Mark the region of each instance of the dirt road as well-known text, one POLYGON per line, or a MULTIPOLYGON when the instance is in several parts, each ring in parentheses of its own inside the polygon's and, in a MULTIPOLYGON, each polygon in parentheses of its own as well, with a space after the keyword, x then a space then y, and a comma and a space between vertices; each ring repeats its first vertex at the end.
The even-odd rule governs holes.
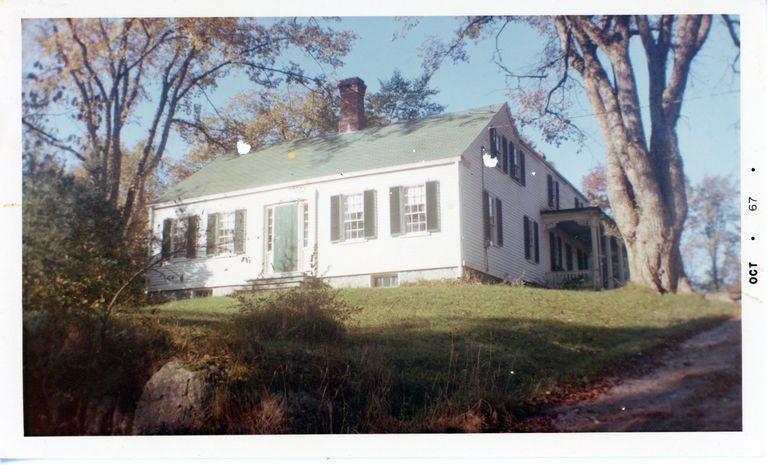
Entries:
POLYGON ((661 354, 654 369, 647 374, 620 380, 615 385, 596 397, 553 407, 548 413, 553 420, 554 429, 561 432, 612 431, 741 431, 741 318, 737 316, 711 329, 686 340, 677 347, 661 354))

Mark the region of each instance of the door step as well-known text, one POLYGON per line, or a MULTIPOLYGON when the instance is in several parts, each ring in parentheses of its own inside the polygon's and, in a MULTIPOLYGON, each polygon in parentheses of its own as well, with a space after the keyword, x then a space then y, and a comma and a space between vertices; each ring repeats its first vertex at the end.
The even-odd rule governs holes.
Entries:
POLYGON ((280 276, 253 279, 246 281, 249 283, 251 291, 261 291, 297 287, 306 281, 307 277, 303 274, 298 275, 280 276))

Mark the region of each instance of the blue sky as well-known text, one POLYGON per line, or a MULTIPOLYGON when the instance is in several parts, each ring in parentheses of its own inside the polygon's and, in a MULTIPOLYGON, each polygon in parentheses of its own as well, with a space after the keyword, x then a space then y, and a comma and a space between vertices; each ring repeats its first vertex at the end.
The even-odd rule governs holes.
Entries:
MULTIPOLYGON (((720 19, 716 17, 708 39, 695 61, 688 84, 678 132, 687 175, 694 183, 708 175, 739 175, 739 75, 731 72, 731 65, 737 53, 720 19)), ((345 65, 339 69, 323 68, 324 72, 336 79, 358 76, 366 82, 369 92, 378 91, 378 79, 386 79, 396 67, 409 79, 422 73, 419 49, 430 36, 449 38, 458 23, 452 16, 422 17, 418 26, 397 40, 392 40, 394 34, 402 31, 403 23, 391 17, 345 17, 334 26, 354 31, 358 36, 350 54, 344 59, 345 65)), ((446 112, 456 111, 509 100, 503 72, 491 61, 495 46, 492 39, 468 46, 469 62, 453 63, 447 60, 432 79, 431 86, 441 92, 433 100, 446 106, 446 112)), ((582 99, 574 114, 580 117, 573 119, 587 135, 583 146, 567 142, 558 147, 546 143, 534 127, 522 130, 550 160, 577 186, 581 186, 581 179, 591 167, 605 158, 602 138, 586 99, 582 99)), ((501 38, 500 45, 504 64, 512 69, 524 70, 534 64, 541 47, 541 38, 526 25, 510 25, 501 38)), ((223 106, 230 96, 250 85, 246 79, 233 79, 232 83, 213 95, 214 104, 223 106)), ((640 89, 646 88, 643 50, 637 46, 633 51, 640 89)), ((184 153, 184 146, 178 141, 171 146, 173 157, 184 153)), ((296 60, 304 62, 310 71, 317 71, 317 67, 301 56, 293 56, 296 60)))
MULTIPOLYGON (((689 79, 678 132, 687 175, 695 183, 704 176, 723 174, 739 176, 739 75, 732 72, 731 67, 736 51, 720 19, 715 17, 710 36, 696 59, 689 79)), ((421 74, 420 47, 432 36, 448 39, 458 24, 454 17, 444 16, 421 17, 419 25, 394 41, 393 36, 403 30, 403 23, 392 17, 342 17, 340 21, 327 23, 334 27, 353 31, 358 37, 340 68, 325 67, 321 69, 309 58, 300 53, 285 57, 303 64, 310 73, 322 72, 335 79, 358 76, 366 82, 369 92, 378 91, 378 79, 386 79, 397 68, 409 79, 421 74)), ((441 92, 432 99, 446 106, 447 113, 509 100, 504 74, 492 60, 495 47, 494 40, 485 40, 468 46, 470 61, 455 63, 446 61, 433 77, 430 85, 441 92)), ((582 178, 591 167, 604 160, 604 145, 590 108, 583 96, 572 114, 577 116, 574 120, 587 136, 582 146, 569 141, 557 146, 546 143, 534 127, 523 128, 523 132, 575 185, 580 186, 582 178)), ((537 33, 521 23, 508 26, 500 40, 501 56, 505 66, 523 72, 535 63, 542 43, 537 33)), ((244 76, 228 78, 211 96, 213 104, 221 108, 236 93, 247 89, 251 84, 244 76)), ((646 88, 643 50, 638 45, 633 51, 639 88, 646 88)), ((188 148, 180 138, 174 136, 165 155, 169 158, 183 157, 188 148)), ((144 134, 142 126, 133 126, 125 140, 144 134)), ((65 115, 55 120, 64 131, 71 127, 65 115)), ((24 61, 25 67, 31 63, 33 57, 26 53, 24 61)), ((213 111, 208 102, 202 101, 204 109, 213 111)), ((30 50, 28 41, 23 48, 30 50)))

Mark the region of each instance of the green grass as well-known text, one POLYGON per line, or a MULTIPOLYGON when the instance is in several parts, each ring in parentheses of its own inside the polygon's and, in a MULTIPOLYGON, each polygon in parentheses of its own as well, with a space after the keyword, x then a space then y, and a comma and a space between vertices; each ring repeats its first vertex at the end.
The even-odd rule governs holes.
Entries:
MULTIPOLYGON (((604 375, 619 373, 629 367, 634 356, 714 324, 738 310, 733 304, 706 301, 698 296, 661 296, 649 291, 632 287, 604 292, 551 290, 499 285, 460 285, 443 283, 385 289, 344 289, 340 295, 345 301, 364 308, 351 322, 345 342, 329 346, 309 346, 298 343, 276 343, 268 348, 287 357, 297 352, 320 354, 332 360, 362 360, 381 365, 391 377, 389 408, 397 418, 429 418, 441 404, 442 412, 460 413, 481 400, 509 405, 512 412, 519 407, 564 393, 604 375)), ((203 341, 222 337, 228 316, 237 313, 236 299, 217 297, 176 302, 157 307, 153 314, 189 347, 206 347, 203 341)))

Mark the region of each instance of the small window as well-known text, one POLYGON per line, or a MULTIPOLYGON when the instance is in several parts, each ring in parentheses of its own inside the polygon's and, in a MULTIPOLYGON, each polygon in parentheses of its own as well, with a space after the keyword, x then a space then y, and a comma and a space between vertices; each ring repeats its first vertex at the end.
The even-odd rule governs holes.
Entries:
POLYGON ((227 212, 219 214, 217 241, 217 254, 234 253, 235 231, 235 212, 227 212))
POLYGON ((195 298, 199 298, 208 297, 212 296, 212 289, 208 288, 203 288, 199 289, 196 289, 192 291, 192 297, 195 298))
POLYGON ((373 277, 373 287, 397 287, 399 283, 397 274, 387 275, 377 276, 373 277))

